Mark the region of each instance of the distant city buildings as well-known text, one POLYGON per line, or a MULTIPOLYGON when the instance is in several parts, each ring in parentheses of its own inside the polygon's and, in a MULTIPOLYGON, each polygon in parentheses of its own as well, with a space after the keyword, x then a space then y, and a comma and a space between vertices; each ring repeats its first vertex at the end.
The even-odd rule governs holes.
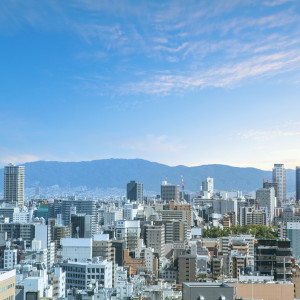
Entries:
MULTIPOLYGON (((257 188, 256 192, 245 195, 240 191, 214 191, 214 180, 210 176, 201 181, 201 193, 180 195, 180 186, 163 182, 161 186, 161 196, 143 197, 143 184, 134 181, 128 182, 126 194, 115 198, 103 199, 72 196, 50 197, 50 199, 25 199, 24 207, 16 201, 4 201, 0 205, 0 299, 18 299, 23 300, 44 298, 57 300, 134 299, 221 299, 225 298, 234 300, 238 296, 251 298, 249 281, 260 298, 276 300, 276 293, 285 293, 285 299, 292 299, 291 294, 300 295, 300 244, 300 208, 297 201, 290 201, 283 195, 281 203, 282 207, 276 207, 276 191, 280 196, 285 176, 282 165, 276 165, 273 182, 263 180, 263 188, 257 188), (263 285, 267 286, 268 294, 264 292, 263 285)), ((296 180, 299 175, 296 171, 296 180)))

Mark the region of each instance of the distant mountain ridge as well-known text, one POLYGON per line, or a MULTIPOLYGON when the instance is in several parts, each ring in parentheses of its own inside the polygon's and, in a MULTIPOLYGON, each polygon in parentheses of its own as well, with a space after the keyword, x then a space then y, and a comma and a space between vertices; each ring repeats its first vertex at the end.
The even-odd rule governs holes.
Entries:
MULTIPOLYGON (((126 184, 131 180, 135 180, 143 183, 145 190, 160 192, 161 181, 166 178, 169 183, 181 185, 181 174, 184 178, 185 186, 185 191, 195 192, 200 190, 202 179, 209 176, 214 178, 215 189, 222 190, 231 190, 252 191, 262 187, 263 178, 269 178, 271 181, 272 172, 253 168, 242 168, 216 164, 188 167, 180 165, 172 167, 162 164, 141 159, 103 159, 91 161, 73 162, 41 161, 22 164, 25 166, 25 187, 35 187, 33 186, 47 187, 55 185, 62 187, 70 187, 85 186, 89 189, 100 188, 126 188, 126 184)), ((287 170, 287 192, 295 192, 295 170, 287 170)), ((0 180, 1 190, 3 190, 3 178, 4 174, 3 169, 0 169, 0 180)))

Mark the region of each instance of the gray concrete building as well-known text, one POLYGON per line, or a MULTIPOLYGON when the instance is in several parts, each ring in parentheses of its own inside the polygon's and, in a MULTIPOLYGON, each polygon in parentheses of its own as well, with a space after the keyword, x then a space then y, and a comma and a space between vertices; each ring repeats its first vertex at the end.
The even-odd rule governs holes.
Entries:
POLYGON ((146 246, 154 249, 154 252, 158 253, 160 257, 164 257, 165 255, 165 226, 166 225, 163 224, 159 225, 147 225, 145 226, 146 234, 146 246))
POLYGON ((167 181, 163 181, 161 187, 161 199, 166 202, 169 203, 169 201, 174 200, 175 202, 179 202, 180 200, 180 189, 179 185, 168 184, 167 181))

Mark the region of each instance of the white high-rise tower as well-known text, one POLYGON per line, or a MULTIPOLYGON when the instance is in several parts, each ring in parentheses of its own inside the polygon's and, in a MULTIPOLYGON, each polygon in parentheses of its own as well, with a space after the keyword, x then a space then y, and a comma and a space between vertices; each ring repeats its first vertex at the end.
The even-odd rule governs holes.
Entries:
POLYGON ((4 198, 5 202, 12 203, 18 205, 24 205, 24 166, 16 166, 12 164, 7 165, 9 166, 5 166, 4 171, 4 198))
POLYGON ((202 180, 202 193, 206 192, 210 193, 211 197, 213 195, 214 191, 214 182, 213 178, 209 177, 206 177, 208 178, 202 180))
POLYGON ((280 206, 283 201, 286 200, 286 169, 284 168, 284 164, 274 164, 272 180, 275 183, 277 183, 277 205, 280 206))

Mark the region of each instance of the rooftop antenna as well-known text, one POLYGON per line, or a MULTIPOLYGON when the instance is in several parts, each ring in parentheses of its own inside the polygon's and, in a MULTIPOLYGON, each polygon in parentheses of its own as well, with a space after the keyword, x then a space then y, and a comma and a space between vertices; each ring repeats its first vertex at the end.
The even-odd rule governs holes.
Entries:
POLYGON ((181 175, 182 187, 183 193, 184 191, 185 185, 183 175, 181 175))

